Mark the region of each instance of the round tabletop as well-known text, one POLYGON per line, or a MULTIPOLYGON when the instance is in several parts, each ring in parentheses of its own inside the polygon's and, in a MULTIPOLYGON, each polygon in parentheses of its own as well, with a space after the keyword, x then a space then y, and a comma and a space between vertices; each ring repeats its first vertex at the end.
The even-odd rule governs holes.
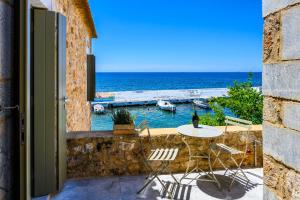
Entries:
POLYGON ((178 127, 177 130, 179 133, 185 136, 195 137, 202 138, 212 138, 220 136, 223 134, 223 131, 214 127, 205 125, 199 125, 199 127, 198 128, 194 128, 192 124, 188 124, 190 125, 183 125, 178 127))

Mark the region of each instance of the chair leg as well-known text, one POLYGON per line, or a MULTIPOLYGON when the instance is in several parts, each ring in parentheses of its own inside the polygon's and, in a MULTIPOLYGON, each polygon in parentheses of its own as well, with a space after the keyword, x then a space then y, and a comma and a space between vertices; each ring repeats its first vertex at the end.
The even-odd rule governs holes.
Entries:
MULTIPOLYGON (((170 198, 173 200, 174 199, 173 195, 168 189, 163 182, 157 175, 156 177, 157 179, 161 184, 164 190, 168 193, 170 198)), ((172 191, 173 193, 173 190, 172 191)))
POLYGON ((247 186, 250 181, 249 179, 246 175, 241 167, 241 166, 243 162, 244 158, 238 163, 237 163, 235 159, 231 156, 231 158, 234 164, 236 165, 237 169, 235 170, 234 175, 231 182, 229 186, 229 191, 230 191, 232 187, 234 182, 235 182, 236 178, 237 174, 238 176, 239 171, 241 172, 243 176, 247 179, 247 181, 246 188, 247 186))
POLYGON ((180 183, 173 174, 174 173, 169 172, 170 174, 177 184, 181 184, 180 183))
MULTIPOLYGON (((147 169, 149 172, 149 174, 144 178, 147 179, 152 176, 154 176, 152 175, 156 173, 155 172, 152 168, 150 164, 148 162, 144 161, 144 164, 147 169)), ((159 169, 162 165, 162 164, 157 167, 159 169)))
POLYGON ((154 176, 149 180, 147 181, 139 191, 137 191, 137 194, 139 194, 152 182, 155 178, 155 176, 154 176))
POLYGON ((221 189, 221 186, 219 182, 215 176, 213 172, 211 161, 211 153, 209 153, 208 160, 208 162, 211 174, 212 174, 214 180, 217 184, 218 188, 221 189))
POLYGON ((211 150, 216 157, 214 160, 214 161, 212 165, 212 168, 218 160, 219 164, 220 163, 225 170, 225 173, 222 175, 224 175, 224 177, 229 169, 220 158, 219 155, 220 157, 220 151, 217 152, 217 153, 213 150, 211 150))
POLYGON ((156 177, 157 177, 158 173, 156 173, 150 178, 152 179, 149 179, 137 193, 138 194, 140 194, 149 184, 153 182, 156 177))
POLYGON ((189 159, 187 168, 185 172, 185 173, 180 180, 181 183, 183 179, 188 176, 191 172, 189 171, 190 169, 190 164, 192 160, 191 159, 190 157, 189 159))
MULTIPOLYGON (((153 174, 152 176, 143 186, 137 193, 138 194, 140 194, 149 184, 153 182, 155 178, 159 180, 159 181, 162 185, 164 188, 165 189, 166 189, 164 185, 160 179, 159 179, 158 175, 162 172, 168 167, 169 163, 170 162, 165 162, 159 166, 158 169, 159 170, 155 170, 157 171, 151 174, 153 174)), ((150 166, 149 167, 152 169, 150 166)), ((176 178, 175 180, 177 181, 176 178)))

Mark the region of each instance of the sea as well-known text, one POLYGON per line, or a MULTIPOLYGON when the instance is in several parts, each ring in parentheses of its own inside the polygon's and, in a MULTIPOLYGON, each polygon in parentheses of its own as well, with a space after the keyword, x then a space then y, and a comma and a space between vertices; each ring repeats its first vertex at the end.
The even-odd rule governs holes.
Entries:
MULTIPOLYGON (((217 88, 225 88, 231 86, 236 82, 244 82, 248 80, 248 73, 244 72, 194 72, 190 73, 186 72, 179 72, 173 73, 163 72, 139 72, 133 73, 96 73, 96 92, 134 91, 145 90, 165 90, 188 89, 217 88)), ((176 113, 172 113, 160 110, 157 106, 135 106, 127 107, 130 113, 134 116, 136 125, 143 120, 148 120, 151 128, 173 128, 191 122, 191 116, 195 109, 200 116, 206 113, 214 113, 210 110, 201 109, 189 104, 176 104, 177 109, 176 113)), ((107 110, 106 114, 100 115, 92 114, 92 130, 112 130, 113 124, 111 117, 112 110, 107 110)), ((252 80, 253 86, 258 87, 262 85, 262 72, 253 72, 252 80)), ((233 115, 229 110, 225 110, 225 113, 229 115, 233 115)))
MULTIPOLYGON (((234 81, 241 82, 247 81, 248 73, 242 72, 220 72, 216 73, 208 72, 197 72, 189 73, 185 72, 167 73, 169 72, 159 73, 143 73, 137 72, 139 73, 96 73, 96 91, 99 92, 125 91, 146 90, 155 90, 178 89, 190 89, 213 88, 225 88, 229 86, 233 85, 234 81)), ((253 75, 253 86, 262 86, 262 72, 254 72, 253 75)))

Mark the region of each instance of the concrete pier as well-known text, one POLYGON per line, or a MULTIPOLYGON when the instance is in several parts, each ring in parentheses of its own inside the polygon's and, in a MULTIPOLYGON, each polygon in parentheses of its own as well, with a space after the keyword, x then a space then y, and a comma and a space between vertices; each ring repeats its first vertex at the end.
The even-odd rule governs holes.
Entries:
POLYGON ((199 99, 206 100, 212 97, 219 97, 227 95, 228 89, 226 88, 210 88, 206 89, 196 89, 174 90, 152 90, 130 91, 108 92, 97 92, 95 97, 99 99, 93 103, 100 103, 105 106, 112 106, 114 107, 123 106, 150 105, 156 104, 158 100, 167 100, 173 103, 184 103, 193 101, 195 99, 199 99), (113 100, 102 102, 100 99, 104 97, 108 97, 111 96, 113 100))

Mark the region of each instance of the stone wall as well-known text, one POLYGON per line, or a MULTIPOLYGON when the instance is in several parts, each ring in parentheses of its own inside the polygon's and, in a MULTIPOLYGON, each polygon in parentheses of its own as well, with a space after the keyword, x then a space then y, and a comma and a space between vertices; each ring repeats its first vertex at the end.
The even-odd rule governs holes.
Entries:
MULTIPOLYGON (((176 129, 166 129, 151 129, 152 139, 150 143, 145 134, 138 136, 115 136, 110 132, 83 132, 69 133, 67 143, 68 148, 67 155, 67 168, 68 178, 103 176, 122 175, 130 175, 145 174, 145 168, 143 163, 142 150, 140 143, 141 140, 144 145, 144 151, 146 155, 152 148, 178 147, 180 149, 179 154, 175 161, 170 166, 170 170, 175 173, 179 172, 183 173, 186 169, 188 160, 188 149, 182 141, 181 135, 177 134, 176 129), (124 151, 119 147, 122 142, 133 143, 133 149, 124 151), (169 143, 165 143, 167 136, 169 143)), ((228 132, 225 136, 227 144, 242 150, 245 146, 243 129, 235 127, 230 127, 228 132)), ((192 138, 188 138, 187 140, 193 150, 198 152, 202 151, 207 152, 209 146, 210 140, 192 138)), ((243 167, 250 168, 254 167, 254 147, 252 143, 249 147, 246 160, 243 167)), ((261 126, 253 126, 250 135, 255 136, 256 139, 261 140, 262 134, 261 126)), ((257 167, 262 167, 262 147, 257 145, 257 167)), ((208 165, 206 160, 202 160, 199 164, 203 169, 208 169, 208 165)), ((223 138, 218 138, 212 141, 221 142, 223 138)), ((220 165, 216 165, 216 169, 220 168, 220 165)), ((218 127, 223 130, 224 130, 224 127, 218 127)))
POLYGON ((87 63, 86 59, 87 55, 87 49, 90 48, 90 40, 87 26, 82 15, 78 9, 74 4, 74 1, 66 0, 56 0, 55 3, 56 7, 56 11, 61 13, 67 17, 67 46, 66 59, 66 94, 69 100, 67 104, 67 131, 85 131, 90 130, 91 124, 91 109, 90 104, 87 100, 87 63))
POLYGON ((299 24, 300 18, 300 0, 263 0, 264 30, 264 54, 263 81, 264 107, 263 142, 264 140, 264 174, 265 178, 264 199, 300 199, 300 103, 300 28, 299 24))
MULTIPOLYGON (((17 77, 16 68, 14 65, 14 39, 14 5, 12 0, 0 0, 0 106, 10 106, 16 104, 16 95, 15 93, 18 82, 15 78, 17 77)), ((12 199, 16 199, 16 188, 14 188, 18 182, 18 171, 16 167, 16 153, 14 147, 18 145, 17 131, 15 128, 18 123, 17 118, 17 110, 12 110, 14 111, 0 112, 0 200, 12 199)))

